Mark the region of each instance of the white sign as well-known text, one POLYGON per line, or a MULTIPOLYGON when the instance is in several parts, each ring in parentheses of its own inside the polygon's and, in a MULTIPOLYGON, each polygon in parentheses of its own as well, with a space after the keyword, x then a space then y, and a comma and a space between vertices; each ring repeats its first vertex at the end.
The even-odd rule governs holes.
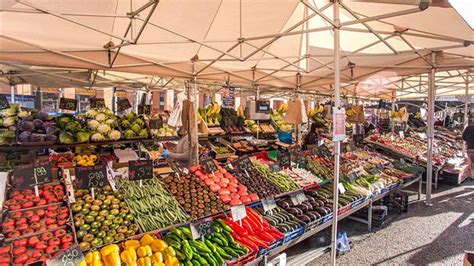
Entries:
POLYGON ((345 189, 342 183, 338 183, 337 187, 338 187, 339 192, 342 194, 344 194, 346 190, 345 189))
POLYGON ((262 204, 263 206, 264 212, 267 212, 277 207, 275 200, 273 198, 270 198, 262 200, 262 204))
POLYGON ((404 139, 405 138, 404 131, 399 131, 399 135, 401 139, 404 139))
POLYGON ((346 118, 345 109, 343 108, 336 110, 336 108, 334 108, 333 121, 333 140, 336 141, 343 141, 346 137, 346 129, 345 124, 346 118))
POLYGON ((427 137, 426 133, 418 133, 418 134, 420 138, 420 139, 425 140, 427 137))
POLYGON ((237 205, 239 206, 235 206, 231 207, 232 220, 235 221, 233 222, 239 221, 246 217, 247 215, 245 207, 245 205, 237 205))
POLYGON ((292 202, 294 205, 298 205, 305 201, 306 199, 306 197, 303 192, 299 192, 299 193, 294 194, 290 197, 292 202))

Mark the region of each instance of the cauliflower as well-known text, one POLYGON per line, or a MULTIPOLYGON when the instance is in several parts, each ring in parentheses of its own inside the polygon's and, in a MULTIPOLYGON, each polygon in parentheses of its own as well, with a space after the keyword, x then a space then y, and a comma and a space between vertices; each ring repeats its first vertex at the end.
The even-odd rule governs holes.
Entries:
POLYGON ((86 116, 90 118, 94 118, 98 113, 96 109, 90 109, 86 112, 86 116))
POLYGON ((102 113, 100 113, 96 115, 95 119, 100 122, 105 121, 106 119, 106 115, 102 113))
POLYGON ((101 125, 99 125, 97 129, 98 131, 99 132, 103 134, 106 134, 111 131, 111 127, 109 125, 103 124, 101 125))
POLYGON ((87 124, 89 128, 89 129, 93 130, 96 130, 100 125, 100 123, 96 120, 89 120, 87 124))
POLYGON ((94 141, 100 141, 105 139, 103 135, 99 133, 95 133, 91 136, 91 140, 94 141))
POLYGON ((109 138, 112 140, 119 140, 121 136, 121 134, 118 130, 114 130, 109 133, 109 138))
POLYGON ((116 120, 112 119, 107 119, 106 122, 106 124, 112 127, 115 127, 116 125, 116 120))
POLYGON ((114 116, 114 112, 108 108, 105 108, 104 113, 108 116, 114 116))

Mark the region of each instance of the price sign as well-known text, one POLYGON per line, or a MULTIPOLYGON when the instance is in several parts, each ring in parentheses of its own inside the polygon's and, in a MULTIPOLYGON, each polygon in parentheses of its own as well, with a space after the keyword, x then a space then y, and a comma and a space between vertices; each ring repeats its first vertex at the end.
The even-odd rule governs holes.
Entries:
POLYGON ((134 160, 128 162, 129 176, 129 180, 135 180, 152 179, 154 175, 153 174, 153 161, 151 160, 134 160))
POLYGON ((270 198, 262 200, 262 204, 263 206, 264 212, 267 212, 277 207, 275 200, 273 198, 270 198))
POLYGON ((350 172, 348 175, 349 178, 352 183, 353 183, 357 180, 358 176, 356 172, 352 171, 354 172, 350 172))
POLYGON ((232 163, 235 168, 237 168, 238 171, 242 173, 246 171, 248 172, 252 171, 253 166, 252 162, 251 162, 249 157, 244 157, 243 159, 237 160, 233 162, 232 163))
POLYGON ((209 160, 204 160, 202 163, 202 165, 207 173, 209 173, 217 171, 218 169, 216 165, 212 159, 207 159, 209 160))
POLYGON ((310 154, 314 155, 318 155, 319 151, 319 149, 317 145, 307 145, 307 150, 308 150, 310 154))
POLYGON ((84 254, 82 252, 79 246, 80 245, 74 244, 71 248, 58 252, 53 258, 46 260, 46 265, 49 266, 72 266, 79 265, 81 261, 85 260, 84 254))
POLYGON ((287 168, 291 167, 291 158, 289 153, 285 152, 280 152, 282 153, 278 153, 277 156, 279 163, 280 167, 283 168, 287 168))
POLYGON ((140 105, 142 104, 138 105, 138 114, 145 114, 149 115, 151 112, 151 105, 140 105))
POLYGON ((380 173, 379 169, 377 167, 373 167, 369 169, 369 173, 373 175, 376 175, 380 173))
POLYGON ((128 99, 126 98, 122 98, 117 101, 117 109, 120 111, 124 111, 132 107, 128 99))
POLYGON ((281 169, 279 164, 277 163, 273 163, 269 164, 270 171, 273 172, 279 172, 281 169))
POLYGON ((399 133, 400 138, 403 139, 405 138, 404 131, 400 130, 399 133))
POLYGON ((380 171, 382 171, 384 167, 382 167, 384 166, 380 163, 377 164, 377 169, 380 171))
POLYGON ((306 168, 307 160, 306 156, 302 155, 299 155, 296 159, 297 167, 300 168, 304 168, 304 169, 306 168))
POLYGON ((420 139, 425 140, 427 137, 426 133, 418 133, 418 134, 420 138, 420 139))
POLYGON ((150 129, 159 129, 163 127, 163 123, 162 119, 150 119, 149 124, 150 129))
POLYGON ((338 183, 337 187, 340 193, 343 194, 344 194, 346 190, 345 189, 345 188, 342 183, 338 183))
POLYGON ((239 206, 235 206, 231 207, 232 220, 235 222, 239 221, 246 217, 247 215, 245 207, 245 205, 237 205, 239 206))
POLYGON ((7 96, 1 95, 0 96, 0 110, 3 109, 11 108, 10 107, 10 105, 6 97, 7 96))
POLYGON ((105 102, 103 98, 96 98, 94 97, 89 99, 90 103, 90 107, 93 108, 104 108, 105 106, 105 102))
POLYGON ((293 194, 290 196, 291 200, 294 205, 298 205, 304 202, 305 200, 306 202, 306 197, 304 193, 303 192, 299 192, 295 194, 293 194))
POLYGON ((52 174, 51 167, 49 162, 36 162, 35 164, 21 165, 15 167, 13 172, 14 178, 14 183, 16 188, 22 189, 34 186, 52 182, 52 174))
POLYGON ((60 98, 59 105, 59 109, 74 111, 76 111, 77 107, 77 100, 75 99, 64 98, 60 98))
POLYGON ((199 237, 202 237, 209 234, 213 234, 215 231, 214 226, 212 220, 205 220, 201 221, 193 223, 193 227, 194 226, 199 237))
POLYGON ((105 164, 98 164, 100 165, 81 167, 75 167, 76 182, 77 180, 76 188, 81 188, 81 189, 97 187, 101 187, 108 184, 107 173, 105 164))

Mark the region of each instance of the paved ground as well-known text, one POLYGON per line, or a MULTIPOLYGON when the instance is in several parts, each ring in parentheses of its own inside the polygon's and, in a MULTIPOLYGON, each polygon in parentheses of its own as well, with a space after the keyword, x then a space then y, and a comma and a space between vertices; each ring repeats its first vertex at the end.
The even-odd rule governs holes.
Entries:
MULTIPOLYGON (((422 202, 416 202, 410 205, 408 213, 392 215, 389 223, 382 228, 376 228, 369 234, 365 225, 347 219, 340 222, 339 226, 341 231, 346 231, 353 244, 351 251, 338 257, 338 265, 461 265, 464 250, 474 250, 474 180, 465 181, 462 186, 456 187, 448 185, 441 185, 433 196, 433 207, 427 207, 422 198, 422 202)), ((331 231, 327 230, 296 246, 288 251, 288 265, 324 265, 329 263, 329 254, 327 253, 311 261, 311 256, 316 253, 317 248, 329 243, 331 231)))

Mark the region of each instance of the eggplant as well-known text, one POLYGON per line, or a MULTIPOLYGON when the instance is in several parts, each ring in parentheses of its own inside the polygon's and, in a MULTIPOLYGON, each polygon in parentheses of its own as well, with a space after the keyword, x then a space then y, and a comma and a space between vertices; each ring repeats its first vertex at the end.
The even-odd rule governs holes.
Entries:
POLYGON ((309 216, 305 215, 301 215, 296 217, 306 223, 310 223, 311 222, 311 218, 309 216))
POLYGON ((317 212, 322 216, 324 216, 328 214, 327 210, 323 207, 319 207, 314 210, 317 212))

